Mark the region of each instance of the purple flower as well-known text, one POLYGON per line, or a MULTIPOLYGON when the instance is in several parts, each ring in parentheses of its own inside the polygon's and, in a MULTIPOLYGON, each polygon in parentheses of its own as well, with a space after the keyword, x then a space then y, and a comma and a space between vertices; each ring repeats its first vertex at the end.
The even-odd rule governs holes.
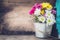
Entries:
POLYGON ((55 14, 56 14, 56 10, 52 10, 52 13, 55 14))

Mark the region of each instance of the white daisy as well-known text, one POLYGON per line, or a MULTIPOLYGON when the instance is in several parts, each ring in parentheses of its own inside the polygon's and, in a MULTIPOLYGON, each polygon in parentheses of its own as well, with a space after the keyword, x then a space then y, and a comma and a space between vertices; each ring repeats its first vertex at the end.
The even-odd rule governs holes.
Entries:
POLYGON ((45 10, 46 13, 51 13, 51 10, 45 10))
POLYGON ((51 18, 55 19, 54 15, 51 13, 51 10, 44 10, 46 11, 45 15, 47 18, 51 18))
POLYGON ((52 13, 50 18, 55 19, 55 17, 52 13))
POLYGON ((49 25, 52 25, 56 22, 55 19, 47 18, 46 22, 48 26, 49 25))
POLYGON ((37 15, 42 15, 40 14, 41 10, 41 9, 36 8, 35 13, 34 11, 34 15, 39 16, 37 15))
POLYGON ((46 14, 48 13, 45 14, 46 18, 50 18, 55 19, 55 16, 52 14, 50 13, 46 14))
POLYGON ((44 16, 40 16, 39 15, 38 20, 44 23, 45 21, 45 17, 44 16))

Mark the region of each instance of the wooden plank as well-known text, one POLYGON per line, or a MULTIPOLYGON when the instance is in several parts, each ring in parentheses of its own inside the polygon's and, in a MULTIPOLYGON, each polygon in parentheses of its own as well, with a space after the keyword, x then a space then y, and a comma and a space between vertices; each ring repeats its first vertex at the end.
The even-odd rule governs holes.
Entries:
POLYGON ((33 35, 21 35, 19 36, 15 35, 13 36, 0 36, 0 40, 53 40, 51 38, 47 39, 43 39, 37 38, 33 35))

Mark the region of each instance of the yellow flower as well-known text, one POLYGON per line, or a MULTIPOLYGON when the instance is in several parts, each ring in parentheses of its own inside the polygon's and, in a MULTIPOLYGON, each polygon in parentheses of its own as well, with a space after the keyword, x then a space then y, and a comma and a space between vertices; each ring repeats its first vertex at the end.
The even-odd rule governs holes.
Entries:
POLYGON ((40 14, 43 15, 44 15, 45 11, 43 10, 41 10, 40 14))
POLYGON ((49 5, 45 8, 49 10, 50 9, 52 9, 52 5, 49 5))
POLYGON ((52 5, 49 3, 42 3, 42 10, 44 8, 48 9, 52 9, 52 5))
POLYGON ((46 8, 49 4, 50 3, 42 3, 42 8, 46 8))

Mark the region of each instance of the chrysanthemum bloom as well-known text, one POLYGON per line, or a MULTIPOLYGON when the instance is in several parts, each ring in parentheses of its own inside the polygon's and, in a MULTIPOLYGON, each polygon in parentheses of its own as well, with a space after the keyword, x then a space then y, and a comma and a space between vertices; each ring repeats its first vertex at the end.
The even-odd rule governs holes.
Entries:
POLYGON ((45 21, 45 17, 44 16, 40 16, 39 18, 38 16, 38 20, 42 22, 43 24, 45 21))
POLYGON ((51 18, 55 19, 54 15, 51 13, 51 10, 45 10, 46 14, 45 12, 45 17, 47 18, 51 18))
POLYGON ((45 8, 49 10, 52 9, 52 5, 49 3, 42 3, 42 8, 45 8))
POLYGON ((38 3, 36 3, 33 7, 40 9, 42 8, 42 5, 38 3))
POLYGON ((52 25, 56 22, 55 19, 49 18, 48 17, 46 21, 47 25, 52 25))
POLYGON ((46 8, 47 10, 51 10, 52 9, 52 5, 49 4, 46 8))
POLYGON ((52 10, 52 14, 56 14, 56 10, 52 10))
POLYGON ((43 15, 44 15, 45 11, 43 10, 41 10, 40 14, 43 15))
POLYGON ((35 13, 34 11, 34 15, 38 16, 42 14, 40 14, 41 9, 36 8, 35 13))
POLYGON ((34 6, 29 12, 30 15, 34 14, 34 12, 36 8, 34 6))

